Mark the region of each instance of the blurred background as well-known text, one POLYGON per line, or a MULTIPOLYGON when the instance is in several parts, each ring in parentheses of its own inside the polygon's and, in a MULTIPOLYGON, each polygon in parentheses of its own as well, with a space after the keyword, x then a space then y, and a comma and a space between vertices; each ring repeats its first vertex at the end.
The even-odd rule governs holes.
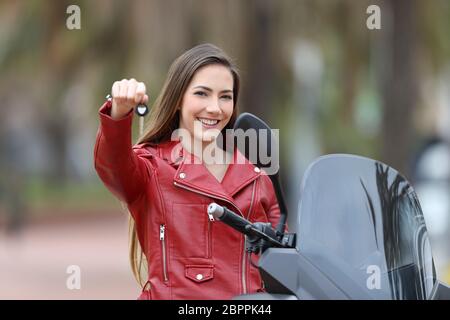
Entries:
MULTIPOLYGON (((438 277, 450 284, 450 36, 450 0, 385 0, 226 0, 219 1, 197 0, 107 0, 85 1, 28 0, 10 1, 0 0, 0 190, 0 299, 136 299, 140 290, 132 275, 128 260, 128 219, 119 202, 106 190, 93 169, 93 150, 98 124, 98 110, 114 81, 133 77, 146 83, 152 103, 157 96, 172 61, 184 51, 199 43, 210 42, 224 49, 236 62, 240 69, 243 83, 239 105, 241 111, 251 112, 266 120, 272 128, 280 128, 281 172, 291 211, 295 213, 301 179, 308 165, 320 155, 331 153, 352 153, 380 160, 399 170, 413 183, 422 205, 431 240, 438 277), (367 8, 374 3, 381 9, 381 29, 369 30, 367 8), (65 11, 73 3, 80 8, 80 29, 69 30, 66 23, 71 14, 65 11), (68 290, 67 284, 72 264, 81 269, 81 290, 68 290)), ((134 137, 138 138, 136 121, 134 137)))

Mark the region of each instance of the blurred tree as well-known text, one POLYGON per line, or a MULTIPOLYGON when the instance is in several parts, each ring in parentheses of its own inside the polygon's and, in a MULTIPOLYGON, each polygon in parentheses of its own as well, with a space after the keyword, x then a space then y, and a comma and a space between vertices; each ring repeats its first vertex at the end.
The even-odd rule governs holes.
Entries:
POLYGON ((243 27, 244 36, 243 41, 247 47, 245 60, 247 68, 244 86, 243 105, 245 106, 245 110, 263 118, 267 119, 270 114, 270 110, 273 105, 276 109, 276 104, 273 100, 273 86, 276 81, 275 76, 276 58, 273 53, 277 51, 279 47, 272 31, 275 24, 274 18, 275 18, 274 12, 277 8, 274 2, 269 0, 252 0, 243 2, 243 8, 247 14, 246 24, 243 27))
POLYGON ((382 48, 386 51, 382 53, 384 67, 380 77, 383 98, 382 147, 382 160, 406 175, 410 175, 408 166, 414 138, 413 134, 412 117, 417 105, 418 94, 417 47, 417 0, 391 0, 386 3, 386 9, 392 11, 384 16, 392 18, 383 27, 386 34, 382 40, 387 42, 382 48))
MULTIPOLYGON (((305 113, 306 95, 294 85, 292 53, 297 43, 304 41, 312 44, 319 52, 323 70, 315 92, 314 123, 323 152, 351 152, 381 159, 407 174, 407 162, 417 136, 412 117, 420 101, 420 89, 423 79, 418 69, 425 64, 433 65, 431 75, 439 73, 442 67, 448 65, 450 43, 446 32, 449 26, 450 2, 443 0, 430 2, 377 0, 371 1, 284 0, 218 1, 138 0, 131 2, 116 0, 80 1, 82 30, 70 31, 65 27, 66 9, 71 1, 8 1, 0 3, 0 80, 5 92, 18 92, 33 102, 30 109, 39 128, 46 132, 46 143, 49 147, 47 158, 54 181, 64 179, 69 173, 67 150, 74 147, 69 143, 74 130, 69 124, 80 103, 92 103, 89 107, 95 120, 98 107, 114 80, 132 76, 147 82, 152 102, 161 88, 170 63, 183 51, 201 42, 209 42, 219 45, 234 57, 242 72, 243 88, 240 102, 241 110, 256 113, 277 129, 283 126, 284 152, 290 149, 292 138, 291 119, 305 113), (383 109, 383 120, 373 133, 367 134, 363 125, 357 123, 356 115, 361 104, 358 100, 363 95, 363 103, 380 93, 382 102, 375 101, 364 110, 383 109), (368 33, 365 23, 367 6, 374 2, 382 7, 382 30, 368 33), (67 93, 80 84, 79 98, 67 103, 67 93), (374 72, 378 75, 378 88, 371 78, 374 72)), ((365 121, 377 123, 370 112, 365 121)), ((96 121, 85 125, 96 127, 96 121)))

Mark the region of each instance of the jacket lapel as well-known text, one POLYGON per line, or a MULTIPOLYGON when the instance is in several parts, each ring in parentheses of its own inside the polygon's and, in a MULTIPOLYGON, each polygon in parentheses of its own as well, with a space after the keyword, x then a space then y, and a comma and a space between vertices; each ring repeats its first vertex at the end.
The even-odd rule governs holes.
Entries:
POLYGON ((233 196, 256 179, 262 173, 243 156, 235 146, 233 156, 233 162, 229 164, 224 177, 221 183, 212 175, 199 159, 185 150, 179 141, 169 143, 165 144, 161 147, 161 157, 174 166, 178 165, 174 179, 174 183, 189 190, 216 198, 223 199, 234 204, 233 196))
POLYGON ((261 173, 260 170, 247 160, 235 146, 235 148, 233 157, 234 161, 229 166, 225 175, 222 181, 222 185, 230 196, 232 197, 249 184, 259 177, 261 173))

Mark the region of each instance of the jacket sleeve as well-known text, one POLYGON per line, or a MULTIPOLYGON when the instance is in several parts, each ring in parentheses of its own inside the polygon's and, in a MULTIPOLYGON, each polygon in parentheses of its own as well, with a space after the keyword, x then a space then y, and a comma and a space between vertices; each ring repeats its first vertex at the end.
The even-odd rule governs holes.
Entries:
MULTIPOLYGON (((275 190, 271 181, 268 176, 264 176, 263 179, 262 188, 265 189, 261 191, 267 195, 267 201, 265 204, 265 209, 267 213, 267 217, 273 228, 277 227, 280 220, 280 209, 278 201, 276 197, 275 190)), ((285 232, 289 232, 288 231, 287 221, 286 220, 285 232)))
POLYGON ((149 181, 151 172, 147 166, 148 161, 144 160, 136 151, 132 146, 132 129, 133 112, 132 110, 122 119, 115 120, 110 116, 111 112, 111 102, 107 101, 99 110, 100 122, 94 150, 94 163, 95 169, 98 175, 107 188, 120 200, 130 204, 143 194, 146 186, 149 181))

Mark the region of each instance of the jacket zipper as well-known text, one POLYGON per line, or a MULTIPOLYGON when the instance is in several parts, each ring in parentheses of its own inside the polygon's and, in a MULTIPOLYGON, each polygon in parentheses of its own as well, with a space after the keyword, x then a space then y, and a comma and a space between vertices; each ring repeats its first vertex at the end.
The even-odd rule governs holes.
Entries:
POLYGON ((247 294, 246 268, 246 237, 247 236, 243 235, 244 241, 243 253, 242 264, 242 280, 243 294, 247 294))
POLYGON ((163 224, 161 225, 160 226, 160 239, 162 247, 162 251, 163 269, 163 274, 164 282, 168 282, 167 269, 167 261, 165 243, 165 225, 163 224))
MULTIPOLYGON (((247 287, 246 272, 247 258, 246 260, 247 255, 246 248, 246 236, 244 235, 243 259, 242 260, 242 278, 243 294, 247 294, 247 287)), ((249 211, 248 210, 247 221, 252 211, 252 210, 254 199, 256 183, 256 179, 253 185, 251 201, 249 211)))
POLYGON ((195 193, 203 195, 209 197, 221 200, 230 204, 236 209, 243 218, 244 216, 239 208, 234 204, 230 201, 224 198, 214 195, 199 191, 195 189, 185 186, 174 181, 174 185, 179 187, 190 191, 195 193))
POLYGON ((212 225, 211 225, 213 221, 215 221, 214 217, 209 213, 208 214, 208 241, 207 246, 208 258, 211 258, 212 256, 212 236, 211 229, 212 225))

